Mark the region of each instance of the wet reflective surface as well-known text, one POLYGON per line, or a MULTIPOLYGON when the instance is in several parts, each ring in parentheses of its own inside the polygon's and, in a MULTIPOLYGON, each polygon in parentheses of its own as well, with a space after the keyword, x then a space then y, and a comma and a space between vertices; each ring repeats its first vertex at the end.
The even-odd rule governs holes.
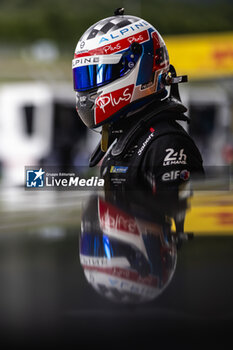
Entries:
MULTIPOLYGON (((211 224, 196 232, 192 240, 184 241, 176 252, 176 263, 172 273, 172 277, 159 294, 144 303, 124 303, 114 302, 97 292, 85 276, 83 263, 80 259, 80 240, 84 227, 81 223, 85 218, 83 214, 88 206, 89 194, 71 193, 46 193, 46 197, 24 192, 12 205, 9 192, 7 197, 1 196, 0 255, 0 303, 1 307, 0 322, 4 342, 16 344, 30 344, 69 342, 80 344, 84 341, 88 343, 111 340, 120 340, 125 343, 137 340, 152 339, 171 341, 198 342, 203 336, 212 342, 218 341, 223 344, 230 333, 233 315, 233 281, 232 277, 233 263, 233 239, 231 227, 233 223, 231 207, 233 200, 230 192, 222 196, 220 192, 211 196, 210 192, 207 203, 203 194, 199 202, 194 200, 194 215, 191 209, 187 216, 187 225, 189 229, 196 225, 197 208, 202 208, 201 213, 204 221, 206 212, 225 213, 225 224, 221 221, 222 229, 211 231, 211 224)), ((116 238, 116 231, 112 231, 108 220, 102 221, 101 225, 109 239, 116 238)), ((136 264, 136 255, 142 259, 142 254, 131 254, 130 266, 135 272, 140 264, 136 264)), ((141 269, 141 282, 147 278, 149 270, 141 269)), ((157 270, 150 263, 150 275, 159 277, 157 270)), ((145 234, 152 231, 147 219, 147 232, 141 223, 140 229, 145 234)), ((125 275, 121 276, 126 282, 125 275)))

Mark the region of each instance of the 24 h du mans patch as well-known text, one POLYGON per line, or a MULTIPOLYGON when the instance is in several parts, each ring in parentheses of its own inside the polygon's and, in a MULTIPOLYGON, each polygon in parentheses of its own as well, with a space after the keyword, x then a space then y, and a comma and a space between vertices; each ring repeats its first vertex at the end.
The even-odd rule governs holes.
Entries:
POLYGON ((163 166, 166 166, 180 164, 186 164, 187 156, 184 152, 184 149, 180 149, 180 150, 176 152, 173 148, 170 148, 166 149, 167 154, 164 159, 163 162, 163 166))

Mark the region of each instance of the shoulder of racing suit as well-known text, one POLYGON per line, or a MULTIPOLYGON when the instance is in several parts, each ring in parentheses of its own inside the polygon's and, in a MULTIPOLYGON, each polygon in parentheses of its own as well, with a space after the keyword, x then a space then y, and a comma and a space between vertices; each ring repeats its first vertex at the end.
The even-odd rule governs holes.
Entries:
POLYGON ((171 112, 164 111, 143 125, 138 132, 132 133, 128 143, 124 143, 125 135, 123 135, 112 145, 103 161, 102 168, 102 175, 105 168, 104 172, 111 173, 111 177, 114 177, 114 181, 119 183, 120 179, 126 183, 134 185, 140 182, 141 180, 155 190, 162 187, 173 186, 188 180, 191 172, 199 172, 203 173, 202 160, 200 153, 192 139, 184 129, 184 128, 175 121, 184 118, 180 113, 171 112))
POLYGON ((173 122, 162 122, 156 125, 156 123, 151 127, 152 135, 157 134, 152 140, 147 146, 146 143, 139 145, 138 154, 143 153, 140 165, 140 172, 145 182, 156 191, 173 187, 175 188, 179 185, 187 182, 192 177, 193 178, 201 176, 204 174, 202 158, 200 153, 195 143, 185 130, 176 122, 172 121, 173 122))

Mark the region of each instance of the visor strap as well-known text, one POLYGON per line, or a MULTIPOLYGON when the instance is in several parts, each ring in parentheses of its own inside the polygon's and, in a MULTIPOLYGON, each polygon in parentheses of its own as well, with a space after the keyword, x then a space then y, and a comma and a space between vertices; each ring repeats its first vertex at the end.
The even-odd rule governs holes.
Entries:
POLYGON ((106 124, 102 126, 102 133, 101 144, 101 148, 102 152, 106 152, 108 148, 109 131, 109 127, 108 124, 106 124))

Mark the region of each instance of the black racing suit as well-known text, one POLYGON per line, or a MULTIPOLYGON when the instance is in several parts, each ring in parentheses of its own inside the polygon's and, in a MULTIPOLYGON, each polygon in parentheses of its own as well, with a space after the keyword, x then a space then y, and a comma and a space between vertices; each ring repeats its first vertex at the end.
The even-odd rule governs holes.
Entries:
POLYGON ((185 107, 178 103, 169 101, 162 104, 157 110, 152 108, 148 111, 141 112, 135 120, 132 116, 130 121, 124 121, 116 127, 124 131, 116 138, 109 148, 103 160, 101 168, 101 175, 105 180, 106 188, 112 189, 115 188, 124 188, 136 190, 140 187, 147 188, 154 194, 164 190, 177 190, 183 184, 195 176, 203 176, 204 172, 200 153, 194 142, 177 120, 184 120, 188 117, 184 116, 185 107))

